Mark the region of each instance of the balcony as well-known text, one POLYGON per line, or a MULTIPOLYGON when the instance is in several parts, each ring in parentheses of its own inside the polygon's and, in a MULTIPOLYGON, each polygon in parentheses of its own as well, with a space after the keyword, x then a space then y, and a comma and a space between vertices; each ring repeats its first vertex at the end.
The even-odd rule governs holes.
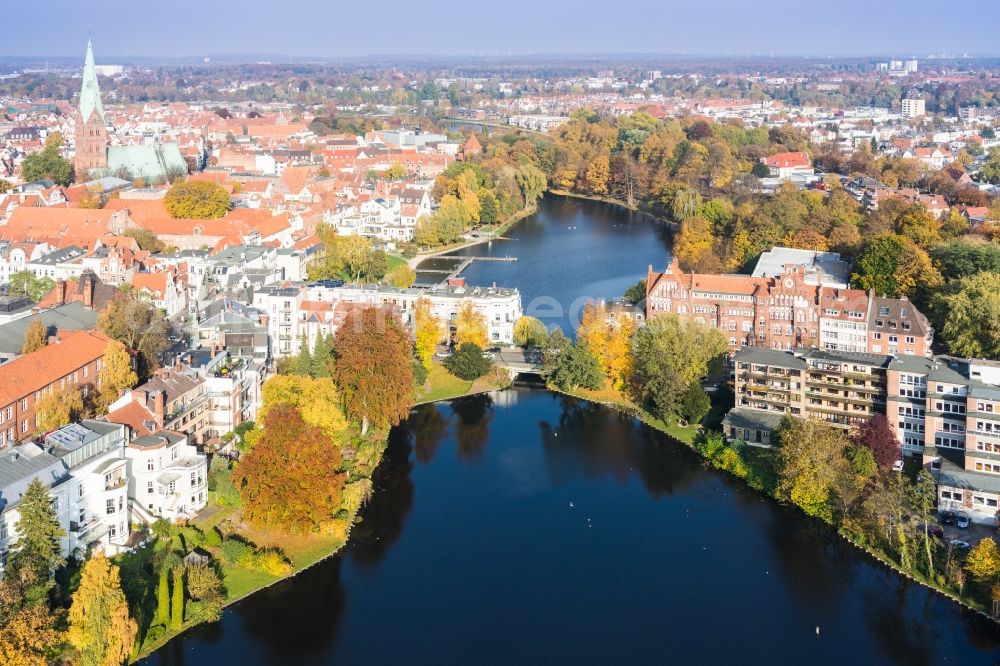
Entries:
POLYGON ((111 479, 105 482, 105 491, 109 491, 121 488, 125 486, 127 480, 125 476, 120 477, 111 479))

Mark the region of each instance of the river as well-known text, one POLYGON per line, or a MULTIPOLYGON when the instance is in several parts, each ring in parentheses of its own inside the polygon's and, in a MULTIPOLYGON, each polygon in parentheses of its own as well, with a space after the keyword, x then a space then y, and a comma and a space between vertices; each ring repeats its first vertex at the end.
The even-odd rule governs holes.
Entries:
MULTIPOLYGON (((146 660, 146 664, 180 666, 247 664, 615 663, 994 664, 1000 660, 1000 632, 994 624, 901 577, 847 545, 827 527, 750 490, 723 473, 705 467, 692 451, 631 418, 586 402, 519 385, 501 392, 416 408, 408 421, 392 431, 386 456, 375 477, 376 492, 343 553, 228 608, 220 622, 189 631, 146 660)), ((550 248, 552 260, 590 284, 604 284, 597 269, 575 268, 581 249, 575 255, 550 248)), ((608 216, 605 206, 562 202, 559 207, 574 216, 608 216)), ((633 280, 637 255, 623 254, 615 280, 633 280)), ((649 255, 666 253, 656 229, 644 234, 659 247, 643 248, 641 273, 649 255)), ((614 235, 599 232, 593 242, 613 246, 614 235)), ((506 265, 480 265, 500 275, 506 265)), ((509 237, 525 238, 515 226, 509 237)))

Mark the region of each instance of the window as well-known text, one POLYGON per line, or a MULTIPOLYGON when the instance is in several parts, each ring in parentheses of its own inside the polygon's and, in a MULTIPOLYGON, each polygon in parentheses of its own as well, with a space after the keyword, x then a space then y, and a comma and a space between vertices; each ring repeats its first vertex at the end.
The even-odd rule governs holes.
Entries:
POLYGON ((190 476, 190 486, 194 487, 196 484, 196 473, 191 471, 190 476))
POLYGON ((113 498, 108 498, 106 501, 106 514, 115 514, 115 503, 113 498))
POLYGON ((973 498, 973 503, 980 506, 997 507, 998 503, 995 498, 989 498, 984 496, 974 495, 973 498))
POLYGON ((1000 474, 1000 464, 989 463, 977 461, 975 464, 975 470, 984 472, 996 474, 1000 474))
POLYGON ((889 338, 889 344, 898 344, 898 336, 896 335, 890 335, 889 338))
POLYGON ((155 471, 155 462, 153 459, 149 459, 148 461, 147 459, 147 471, 155 471))
POLYGON ((147 484, 147 493, 150 494, 154 493, 154 482, 152 481, 148 481, 147 484))
POLYGON ((28 406, 27 405, 27 398, 22 398, 21 403, 21 409, 22 411, 27 410, 28 406))

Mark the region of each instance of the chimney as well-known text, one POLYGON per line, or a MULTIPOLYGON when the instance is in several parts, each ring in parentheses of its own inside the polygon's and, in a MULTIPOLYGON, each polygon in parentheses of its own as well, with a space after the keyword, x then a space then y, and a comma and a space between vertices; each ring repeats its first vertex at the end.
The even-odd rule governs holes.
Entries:
POLYGON ((144 406, 147 406, 147 401, 148 395, 146 391, 139 389, 134 389, 130 392, 134 401, 139 402, 144 406))
POLYGON ((94 275, 89 273, 83 275, 81 278, 83 294, 83 305, 88 308, 93 308, 93 303, 95 287, 94 275))
POLYGON ((164 420, 165 412, 165 392, 161 390, 162 391, 157 391, 152 394, 153 402, 153 412, 159 427, 163 428, 165 424, 164 420))
POLYGON ((65 304, 66 300, 67 285, 64 279, 61 278, 56 281, 56 287, 57 301, 59 305, 65 304))

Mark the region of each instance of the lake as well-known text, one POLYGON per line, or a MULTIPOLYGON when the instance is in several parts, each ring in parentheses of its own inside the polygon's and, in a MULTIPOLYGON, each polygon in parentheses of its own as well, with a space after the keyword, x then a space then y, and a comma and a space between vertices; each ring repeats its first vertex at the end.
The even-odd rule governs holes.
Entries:
MULTIPOLYGON (((691 450, 633 419, 597 405, 553 394, 537 387, 517 386, 505 391, 416 408, 408 421, 392 431, 386 455, 375 476, 375 494, 343 553, 226 609, 220 622, 191 630, 144 661, 148 665, 541 663, 940 664, 996 664, 1000 659, 1000 628, 896 574, 842 541, 831 529, 705 465, 691 450)), ((519 286, 526 300, 548 294, 563 303, 585 296, 613 298, 644 274, 649 262, 663 268, 667 239, 663 230, 598 203, 546 199, 537 214, 510 230, 510 239, 466 251, 517 254, 517 264, 474 263, 467 272, 468 282, 519 286)))

